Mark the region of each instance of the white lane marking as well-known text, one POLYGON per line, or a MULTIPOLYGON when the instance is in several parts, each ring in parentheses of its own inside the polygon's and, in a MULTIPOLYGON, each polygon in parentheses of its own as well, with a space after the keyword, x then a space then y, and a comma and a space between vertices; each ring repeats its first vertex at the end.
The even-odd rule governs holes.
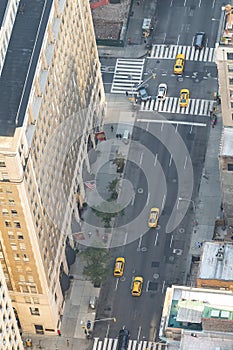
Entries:
POLYGON ((149 285, 150 281, 148 279, 146 290, 147 293, 149 289, 149 285))
POLYGON ((147 124, 146 131, 150 130, 149 129, 149 121, 147 124))
POLYGON ((139 326, 137 338, 137 342, 139 342, 141 332, 141 328, 143 327, 139 326))
POLYGON ((97 346, 99 338, 94 338, 93 350, 96 350, 97 348, 97 346))
POLYGON ((131 285, 130 289, 132 289, 134 278, 134 276, 132 276, 131 285))
POLYGON ((157 231, 155 241, 154 242, 154 246, 158 245, 157 244, 158 237, 158 233, 157 231))
POLYGON ((162 121, 161 128, 161 132, 163 130, 164 124, 162 121))
POLYGON ((119 281, 119 278, 116 279, 115 292, 117 290, 119 281))
POLYGON ((106 333, 105 338, 108 338, 110 325, 108 324, 106 333))
POLYGON ((132 197, 131 204, 132 205, 134 205, 135 197, 135 192, 134 192, 132 197))
POLYGON ((172 163, 172 159, 173 159, 172 155, 170 155, 169 166, 170 167, 172 163))
POLYGON ((177 133, 178 129, 178 123, 176 126, 175 132, 177 133))
POLYGON ((141 247, 142 239, 142 235, 140 235, 139 239, 138 248, 137 246, 137 251, 139 251, 141 247))
POLYGON ((165 281, 163 281, 162 292, 163 294, 165 286, 165 281))
POLYGON ((178 35, 176 46, 177 45, 179 44, 180 35, 178 35))
POLYGON ((148 206, 150 198, 150 193, 148 193, 146 205, 148 206))
POLYGON ((193 125, 191 125, 190 132, 189 133, 191 134, 193 129, 193 125))
POLYGON ((215 6, 215 0, 213 0, 212 7, 213 9, 215 6))
POLYGON ((166 34, 165 32, 164 40, 163 41, 163 45, 166 39, 166 34))
POLYGON ((171 0, 170 5, 171 8, 173 4, 173 0, 171 0))
MULTIPOLYGON (((205 127, 208 125, 205 123, 189 122, 179 121, 163 120, 141 119, 137 119, 138 122, 148 122, 148 121, 152 123, 161 123, 162 125, 166 123, 167 124, 172 124, 187 125, 191 125, 196 126, 205 127)), ((161 130, 162 132, 162 129, 161 130)))
POLYGON ((187 162, 187 157, 186 155, 184 166, 184 170, 186 168, 187 162))
POLYGON ((201 7, 201 0, 199 0, 199 7, 201 7))
POLYGON ((164 206, 166 198, 166 195, 164 193, 162 204, 162 209, 164 206))
POLYGON ((140 162, 139 162, 141 166, 143 157, 143 151, 140 156, 140 162))
POLYGON ((173 240, 173 236, 172 234, 170 244, 170 248, 171 248, 173 240))
POLYGON ((154 166, 156 166, 157 162, 158 154, 156 153, 155 157, 154 166))
POLYGON ((124 241, 124 245, 126 245, 128 233, 126 232, 124 241))

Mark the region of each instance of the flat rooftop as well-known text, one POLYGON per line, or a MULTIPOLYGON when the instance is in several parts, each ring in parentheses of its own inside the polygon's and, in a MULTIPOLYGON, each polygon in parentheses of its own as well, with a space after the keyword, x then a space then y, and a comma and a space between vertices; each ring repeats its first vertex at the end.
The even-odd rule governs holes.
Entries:
POLYGON ((233 128, 228 127, 224 127, 223 129, 222 142, 221 152, 221 156, 233 156, 233 128))
POLYGON ((178 328, 191 331, 202 331, 202 318, 211 318, 215 319, 218 318, 224 320, 233 320, 233 296, 232 292, 229 292, 217 290, 211 290, 199 288, 174 286, 168 291, 170 294, 172 289, 170 311, 167 323, 167 327, 172 328, 178 328))
MULTIPOLYGON (((24 0, 20 2, 11 36, 4 65, 0 79, 0 136, 5 136, 9 137, 14 136, 15 128, 22 126, 27 106, 36 67, 50 11, 53 0, 24 0)), ((3 18, 6 6, 2 6, 7 2, 4 0, 0 0, 0 18, 3 18)))
POLYGON ((179 349, 182 350, 214 350, 218 349, 231 350, 233 349, 233 335, 231 334, 221 333, 221 335, 211 333, 207 332, 196 334, 193 337, 193 333, 189 332, 185 332, 182 336, 179 349), (224 348, 223 346, 224 343, 224 348))
POLYGON ((199 270, 197 278, 204 279, 213 279, 229 281, 233 281, 233 244, 220 242, 205 242, 203 245, 203 251, 201 261, 199 265, 199 270))

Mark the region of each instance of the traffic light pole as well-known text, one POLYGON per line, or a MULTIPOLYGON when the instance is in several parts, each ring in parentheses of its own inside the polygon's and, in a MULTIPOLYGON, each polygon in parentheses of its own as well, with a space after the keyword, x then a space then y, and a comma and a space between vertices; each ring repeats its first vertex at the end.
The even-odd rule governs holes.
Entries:
MULTIPOLYGON (((99 319, 92 321, 89 320, 82 325, 83 330, 84 328, 84 333, 85 333, 87 338, 89 339, 91 335, 92 331, 91 332, 91 328, 95 323, 99 322, 110 321, 114 321, 112 322, 116 323, 116 318, 106 318, 102 319, 99 319)), ((84 323, 83 321, 82 323, 84 323)))

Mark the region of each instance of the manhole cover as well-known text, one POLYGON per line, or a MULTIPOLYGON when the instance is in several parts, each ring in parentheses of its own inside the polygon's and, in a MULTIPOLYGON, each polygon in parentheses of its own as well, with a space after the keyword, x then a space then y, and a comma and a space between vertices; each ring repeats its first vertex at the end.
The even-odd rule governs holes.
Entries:
POLYGON ((199 82, 199 79, 195 79, 195 82, 199 82))
POLYGON ((183 228, 179 228, 179 232, 182 233, 186 232, 185 231, 185 229, 183 228))
POLYGON ((120 281, 124 282, 126 279, 124 276, 120 278, 120 281))
POLYGON ((158 279, 159 278, 159 274, 157 273, 156 272, 153 276, 154 279, 158 279))
POLYGON ((177 80, 180 82, 184 82, 182 81, 184 80, 183 77, 179 77, 177 80))
POLYGON ((151 291, 157 291, 158 287, 158 283, 154 282, 149 282, 148 290, 151 291))
POLYGON ((138 188, 138 193, 141 194, 143 193, 143 188, 138 188))
POLYGON ((142 247, 141 250, 142 252, 146 252, 147 250, 147 248, 146 247, 142 247))
POLYGON ((154 261, 151 263, 151 267, 159 267, 160 263, 161 262, 154 261))

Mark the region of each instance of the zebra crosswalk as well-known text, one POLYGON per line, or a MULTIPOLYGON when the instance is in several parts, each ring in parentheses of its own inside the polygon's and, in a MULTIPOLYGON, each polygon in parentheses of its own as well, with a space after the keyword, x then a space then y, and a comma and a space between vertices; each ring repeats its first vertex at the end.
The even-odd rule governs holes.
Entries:
POLYGON ((149 101, 143 102, 141 104, 140 110, 143 111, 156 111, 165 113, 188 114, 193 115, 204 116, 208 116, 210 111, 213 110, 214 101, 201 99, 190 99, 187 107, 183 108, 179 106, 179 98, 175 97, 167 97, 165 101, 163 102, 158 101, 158 99, 153 99, 149 101))
MULTIPOLYGON (((156 342, 146 341, 129 340, 128 346, 127 350, 163 350, 164 348, 164 344, 156 342)), ((118 339, 108 338, 103 339, 105 340, 101 340, 98 338, 94 338, 94 341, 92 350, 117 350, 118 339)))
POLYGON ((181 53, 185 55, 186 60, 194 61, 213 62, 215 61, 215 49, 213 48, 206 47, 201 50, 196 50, 195 47, 191 46, 171 45, 153 45, 151 51, 150 57, 148 58, 165 59, 175 59, 176 55, 179 53, 181 53))
POLYGON ((136 86, 142 82, 142 76, 144 67, 145 59, 128 59, 118 58, 116 62, 114 74, 111 89, 111 93, 118 93, 125 94, 127 90, 128 94, 136 92, 136 86))

